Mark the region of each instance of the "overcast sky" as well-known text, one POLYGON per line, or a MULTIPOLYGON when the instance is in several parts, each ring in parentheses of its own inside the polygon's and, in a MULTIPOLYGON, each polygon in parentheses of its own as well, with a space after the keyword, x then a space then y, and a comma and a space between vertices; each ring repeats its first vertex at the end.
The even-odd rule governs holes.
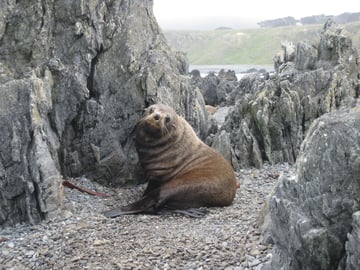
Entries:
POLYGON ((250 0, 246 1, 236 0, 154 0, 154 13, 161 28, 165 30, 172 29, 213 29, 220 26, 226 26, 234 28, 242 28, 257 27, 256 23, 260 21, 291 16, 297 19, 308 16, 324 14, 327 15, 338 15, 345 12, 360 12, 360 4, 355 0, 328 1, 304 0, 290 1, 292 0, 250 0))

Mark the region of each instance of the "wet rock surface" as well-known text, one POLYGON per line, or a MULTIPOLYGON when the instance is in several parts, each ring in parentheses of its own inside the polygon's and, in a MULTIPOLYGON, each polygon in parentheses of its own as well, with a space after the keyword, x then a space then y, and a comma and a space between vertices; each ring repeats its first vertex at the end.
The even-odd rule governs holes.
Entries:
POLYGON ((77 178, 76 184, 96 191, 113 195, 108 198, 94 197, 72 189, 65 189, 64 211, 61 216, 34 226, 20 225, 0 230, 0 238, 7 238, 7 241, 0 243, 0 269, 229 269, 260 269, 271 257, 271 246, 260 242, 259 220, 262 220, 261 211, 281 174, 291 178, 294 172, 293 167, 285 164, 273 166, 266 165, 261 169, 242 169, 238 176, 242 188, 238 189, 233 206, 222 208, 209 208, 210 212, 203 219, 195 219, 177 214, 157 215, 137 215, 108 219, 100 213, 116 205, 122 205, 134 200, 141 194, 144 186, 114 189, 106 188, 84 178, 77 178))

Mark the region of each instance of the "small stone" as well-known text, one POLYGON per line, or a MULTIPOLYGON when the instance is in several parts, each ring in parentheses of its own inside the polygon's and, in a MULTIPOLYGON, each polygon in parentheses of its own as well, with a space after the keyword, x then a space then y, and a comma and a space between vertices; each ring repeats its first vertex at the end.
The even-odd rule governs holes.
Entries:
POLYGON ((249 262, 249 267, 253 267, 258 265, 262 262, 258 259, 254 259, 253 261, 249 262))
POLYGON ((105 245, 111 243, 111 242, 110 240, 102 239, 96 239, 93 244, 95 246, 105 245))
POLYGON ((31 250, 31 251, 26 252, 25 255, 27 257, 32 257, 34 255, 35 251, 31 250))
POLYGON ((249 253, 250 255, 255 257, 256 256, 260 254, 260 251, 256 248, 252 248, 249 253))
POLYGON ((4 249, 1 250, 1 251, 4 256, 8 256, 10 253, 10 251, 4 248, 4 249))

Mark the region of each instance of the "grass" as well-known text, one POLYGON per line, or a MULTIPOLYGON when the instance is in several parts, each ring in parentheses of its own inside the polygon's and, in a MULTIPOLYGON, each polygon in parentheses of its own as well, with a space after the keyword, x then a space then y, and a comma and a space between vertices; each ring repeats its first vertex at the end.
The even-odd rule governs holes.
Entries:
MULTIPOLYGON (((319 40, 323 25, 308 25, 304 26, 293 26, 273 28, 243 29, 201 31, 163 31, 169 43, 177 50, 186 52, 190 63, 195 65, 228 64, 248 64, 269 65, 273 64, 273 58, 276 54, 281 52, 281 42, 286 41, 296 43, 300 41, 313 41, 314 43, 319 40)), ((360 22, 345 24, 343 27, 353 36, 353 45, 359 49, 360 39, 360 34, 358 29, 360 28, 360 22)))

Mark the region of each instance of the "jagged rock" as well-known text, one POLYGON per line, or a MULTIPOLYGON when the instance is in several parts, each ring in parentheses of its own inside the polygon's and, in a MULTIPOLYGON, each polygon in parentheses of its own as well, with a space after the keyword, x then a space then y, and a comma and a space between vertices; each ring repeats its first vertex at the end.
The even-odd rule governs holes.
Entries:
POLYGON ((301 43, 296 47, 296 51, 289 56, 282 59, 278 64, 277 73, 267 80, 255 73, 240 80, 238 85, 229 96, 235 100, 235 105, 223 127, 230 135, 231 143, 239 162, 240 166, 261 166, 264 161, 272 163, 285 162, 294 163, 298 155, 300 146, 311 123, 322 114, 343 108, 357 106, 359 83, 358 77, 357 53, 351 46, 351 38, 333 22, 328 22, 325 26, 320 39, 316 46, 301 43))
POLYGON ((345 269, 355 269, 359 268, 359 262, 353 259, 358 253, 358 246, 359 242, 358 227, 360 204, 360 183, 359 179, 360 171, 360 107, 349 110, 342 110, 324 115, 313 123, 302 145, 297 165, 297 175, 294 179, 282 178, 276 188, 275 195, 270 199, 271 222, 271 234, 275 243, 272 262, 272 269, 345 269))
POLYGON ((312 44, 310 44, 306 42, 299 42, 297 45, 296 52, 296 56, 297 62, 296 60, 295 68, 300 71, 312 70, 316 68, 317 56, 317 48, 312 44))
POLYGON ((291 62, 295 60, 295 45, 291 42, 289 42, 283 41, 281 45, 282 48, 284 53, 283 57, 283 61, 286 62, 291 62))
POLYGON ((195 89, 195 87, 199 88, 201 92, 204 97, 205 102, 207 105, 216 106, 218 105, 223 106, 228 103, 230 93, 236 88, 238 84, 237 79, 235 72, 230 70, 226 71, 222 69, 217 76, 214 72, 208 74, 205 78, 201 78, 194 70, 192 73, 191 83, 195 89))
POLYGON ((228 81, 237 81, 237 79, 236 74, 234 70, 229 70, 225 71, 224 69, 221 69, 218 74, 218 77, 221 79, 228 81))
POLYGON ((53 156, 52 150, 58 146, 59 142, 54 135, 47 118, 47 113, 52 106, 50 90, 53 84, 50 73, 46 72, 41 80, 33 74, 27 78, 10 80, 0 85, 0 118, 1 122, 0 133, 0 215, 0 225, 10 225, 16 222, 25 220, 32 223, 36 223, 43 218, 55 216, 62 203, 61 178, 56 157, 53 156))
POLYGON ((215 106, 218 104, 217 87, 219 83, 219 81, 215 73, 209 73, 204 79, 200 81, 200 85, 197 85, 201 92, 204 97, 205 103, 208 105, 215 106))
POLYGON ((156 22, 152 10, 153 1, 109 1, 101 0, 79 1, 50 1, 31 0, 27 1, 2 1, 0 5, 0 117, 1 121, 0 170, 0 225, 8 225, 23 221, 35 223, 56 213, 61 203, 61 178, 85 175, 103 184, 118 185, 128 181, 138 182, 142 181, 132 137, 133 129, 145 106, 155 102, 162 102, 174 107, 178 113, 186 117, 203 139, 207 136, 211 124, 200 91, 192 90, 187 73, 188 66, 184 54, 172 51, 168 45, 156 22))

